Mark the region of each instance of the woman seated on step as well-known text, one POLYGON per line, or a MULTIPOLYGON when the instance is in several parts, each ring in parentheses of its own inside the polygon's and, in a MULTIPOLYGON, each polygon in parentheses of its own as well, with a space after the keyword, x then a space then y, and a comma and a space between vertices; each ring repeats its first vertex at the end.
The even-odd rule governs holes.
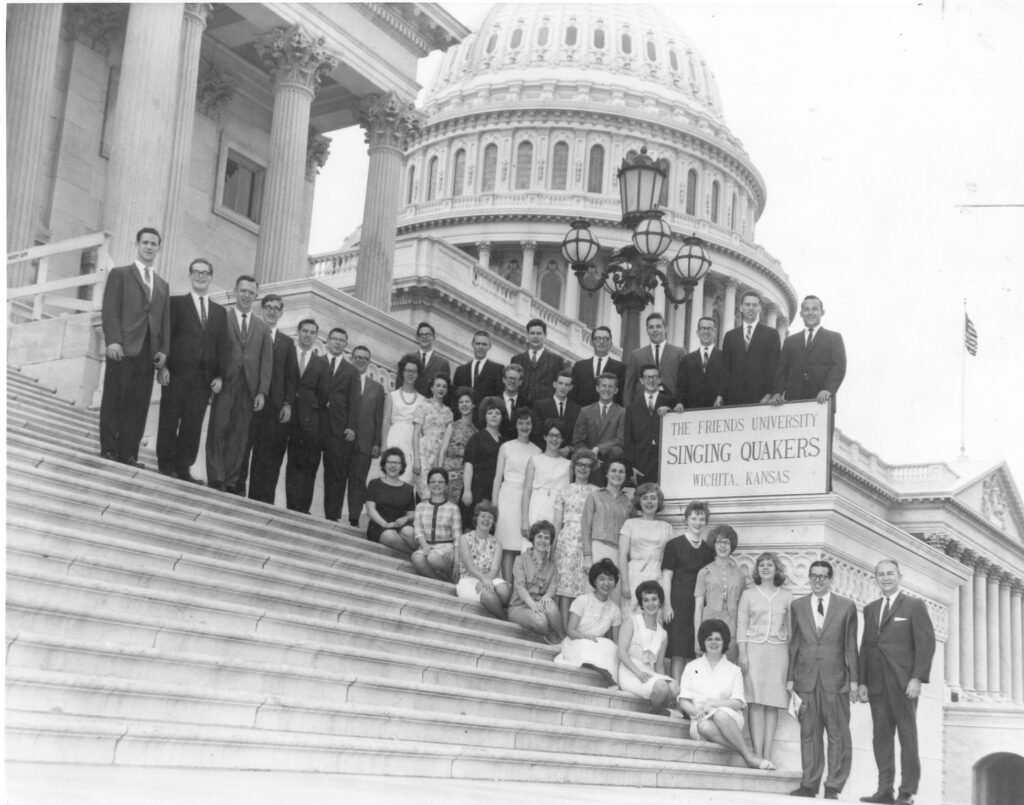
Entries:
POLYGON ((697 638, 704 655, 689 662, 683 671, 678 699, 681 710, 690 718, 690 737, 695 740, 701 739, 717 743, 739 753, 749 767, 764 770, 775 770, 774 765, 769 760, 756 755, 747 748, 743 733, 743 711, 746 706, 743 677, 739 667, 725 657, 731 637, 728 625, 721 619, 704 620, 699 628, 697 638))
POLYGON ((619 570, 610 559, 606 558, 590 566, 588 578, 593 591, 576 597, 570 605, 567 636, 563 642, 561 653, 555 658, 555 662, 580 667, 587 667, 598 671, 612 687, 616 687, 618 665, 617 646, 619 627, 622 621, 620 606, 609 598, 619 580, 619 570))
POLYGON ((416 546, 413 526, 414 512, 416 504, 413 486, 403 481, 402 476, 407 468, 407 460, 404 451, 397 447, 390 447, 383 452, 379 461, 382 477, 370 481, 367 487, 367 498, 365 505, 369 520, 367 537, 370 541, 379 542, 392 549, 410 555, 416 546))
POLYGON ((456 589, 458 597, 463 600, 478 602, 491 614, 500 619, 507 620, 507 608, 512 592, 510 585, 500 576, 502 553, 501 547, 493 532, 499 509, 489 501, 483 500, 474 507, 473 514, 474 530, 463 534, 458 544, 459 580, 456 589))
POLYGON ((565 633, 559 610, 554 598, 558 575, 552 556, 555 528, 550 522, 542 520, 530 526, 526 539, 532 544, 529 549, 520 553, 515 559, 513 566, 513 596, 509 605, 508 618, 529 630, 543 636, 548 643, 557 644, 563 640, 565 633))
POLYGON ((619 670, 618 675, 619 687, 626 692, 650 701, 652 713, 661 713, 673 705, 680 690, 673 679, 665 673, 665 657, 667 646, 667 633, 659 621, 665 598, 664 590, 657 581, 645 580, 636 587, 635 598, 640 610, 625 619, 619 632, 618 647, 619 670))
POLYGON ((411 556, 412 564, 419 574, 432 578, 448 581, 452 580, 455 545, 461 534, 461 514, 457 505, 448 499, 448 473, 443 468, 433 467, 427 473, 427 486, 429 498, 419 503, 415 508, 414 527, 415 539, 420 547, 411 556))

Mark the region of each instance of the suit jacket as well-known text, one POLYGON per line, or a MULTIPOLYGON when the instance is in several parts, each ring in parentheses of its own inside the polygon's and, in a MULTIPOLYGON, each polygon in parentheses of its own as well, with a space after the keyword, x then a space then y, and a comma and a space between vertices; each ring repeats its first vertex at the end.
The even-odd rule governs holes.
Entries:
POLYGON ((503 366, 497 362, 486 359, 483 363, 477 377, 476 384, 472 384, 472 365, 474 361, 468 362, 457 367, 453 379, 453 389, 462 386, 473 388, 474 402, 477 406, 486 396, 500 396, 503 391, 503 366))
POLYGON ((645 393, 639 393, 625 410, 623 439, 626 457, 630 464, 642 474, 641 482, 654 481, 658 479, 659 460, 660 456, 661 418, 656 412, 657 408, 664 406, 674 408, 678 401, 660 391, 655 400, 655 414, 648 410, 645 393))
MULTIPOLYGON (((429 360, 420 373, 414 385, 417 391, 428 399, 431 395, 430 390, 434 378, 441 374, 447 374, 451 379, 451 370, 449 361, 439 355, 435 348, 431 353, 429 360)), ((420 358, 420 350, 416 349, 410 353, 420 358)))
POLYGON ((553 385, 559 371, 567 366, 567 362, 562 358, 551 351, 549 347, 545 347, 535 366, 531 364, 529 351, 515 355, 510 359, 510 363, 520 364, 525 369, 521 391, 532 400, 538 400, 551 396, 553 392, 553 385))
POLYGON ((214 378, 220 377, 225 356, 227 332, 227 317, 225 309, 220 305, 207 299, 207 324, 204 328, 190 293, 169 298, 169 314, 171 335, 170 342, 170 351, 167 357, 167 367, 172 376, 187 374, 200 374, 208 385, 214 378))
POLYGON ((625 409, 613 402, 610 406, 605 422, 601 423, 600 403, 596 402, 581 409, 574 428, 572 442, 575 449, 586 447, 591 449, 598 448, 600 456, 605 455, 608 450, 614 447, 623 449, 624 437, 625 409))
POLYGON ((711 347, 707 367, 703 366, 702 357, 699 349, 685 355, 680 361, 677 377, 677 396, 685 409, 711 408, 719 394, 723 361, 722 352, 718 347, 711 347))
POLYGON ((883 600, 879 599, 866 605, 864 609, 864 629, 861 643, 857 674, 859 683, 868 687, 869 694, 874 695, 904 691, 911 677, 927 684, 935 648, 935 639, 933 626, 923 601, 900 591, 891 604, 890 611, 885 623, 879 624, 883 600))
MULTIPOLYGON (((544 422, 549 419, 558 419, 558 413, 557 404, 553 396, 535 402, 532 409, 533 417, 533 432, 530 439, 543 450, 545 446, 543 428, 544 422)), ((564 445, 569 445, 572 438, 576 421, 581 410, 581 407, 568 398, 565 403, 563 422, 565 423, 565 435, 564 445)))
POLYGON ((365 387, 360 393, 360 380, 357 372, 355 388, 358 399, 355 418, 356 448, 360 454, 370 455, 375 447, 380 449, 384 406, 386 393, 382 384, 368 376, 365 379, 365 387))
POLYGON ((773 382, 773 392, 784 394, 787 400, 813 399, 822 390, 828 390, 834 398, 845 376, 846 368, 846 357, 843 339, 839 333, 819 327, 809 348, 804 346, 806 331, 802 330, 786 338, 773 382))
POLYGON ((242 377, 253 397, 261 393, 266 397, 269 392, 273 367, 273 347, 268 326, 258 317, 250 315, 247 327, 247 339, 242 341, 241 331, 237 316, 233 310, 227 313, 227 347, 225 353, 226 357, 223 374, 223 380, 226 385, 242 377))
POLYGON ((760 403, 764 396, 771 393, 780 354, 780 339, 776 330, 758 322, 753 331, 749 347, 744 343, 744 325, 737 327, 725 334, 722 347, 722 364, 719 391, 726 405, 754 404, 760 403))
POLYGON ((305 371, 300 375, 298 355, 293 362, 289 362, 289 372, 295 391, 295 400, 290 425, 307 432, 319 432, 323 426, 322 422, 323 416, 327 409, 330 368, 325 359, 311 350, 305 371))
POLYGON ((134 264, 111 269, 108 274, 104 289, 101 318, 105 344, 120 344, 126 357, 134 357, 140 355, 147 333, 150 333, 150 358, 155 358, 157 353, 170 354, 171 328, 169 298, 169 287, 166 281, 153 272, 153 297, 149 300, 147 288, 138 267, 134 264))
POLYGON ((821 632, 816 628, 813 610, 818 598, 812 594, 796 599, 791 606, 792 633, 789 644, 789 663, 788 680, 793 681, 796 692, 802 695, 811 693, 819 684, 826 694, 849 693, 850 687, 858 685, 857 618, 856 606, 852 600, 832 593, 821 632))
POLYGON ((346 428, 356 429, 360 402, 359 373, 355 366, 343 359, 339 360, 332 376, 330 366, 330 355, 325 358, 329 383, 329 416, 330 435, 336 438, 342 437, 346 428))
MULTIPOLYGON (((596 380, 594 373, 594 356, 578 361, 572 366, 572 373, 573 387, 570 393, 570 399, 577 403, 581 408, 597 401, 596 380)), ((607 372, 615 374, 618 379, 618 390, 614 398, 615 402, 622 406, 625 383, 625 364, 613 358, 606 357, 602 365, 602 373, 607 372)))
MULTIPOLYGON (((505 399, 503 394, 496 395, 500 400, 502 405, 503 415, 500 431, 503 441, 516 438, 516 431, 515 422, 509 418, 505 399)), ((532 410, 533 403, 520 388, 513 410, 520 408, 527 408, 532 410)))
POLYGON ((295 379, 298 373, 298 365, 295 353, 295 342, 278 329, 272 340, 272 369, 270 389, 265 410, 276 419, 278 414, 285 403, 295 408, 295 379))
MULTIPOLYGON (((641 388, 640 377, 640 369, 644 364, 654 364, 654 355, 652 347, 648 345, 631 352, 626 361, 625 384, 623 399, 626 406, 630 404, 641 388)), ((676 396, 677 375, 679 362, 686 352, 680 347, 666 342, 662 343, 660 353, 660 363, 659 368, 661 373, 662 387, 670 396, 676 396)))

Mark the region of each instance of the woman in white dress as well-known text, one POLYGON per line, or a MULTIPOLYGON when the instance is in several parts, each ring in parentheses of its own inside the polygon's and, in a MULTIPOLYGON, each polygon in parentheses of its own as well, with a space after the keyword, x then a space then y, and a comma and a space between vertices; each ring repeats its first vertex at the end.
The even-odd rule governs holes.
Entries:
POLYGON ((572 471, 571 462, 559 453, 565 438, 564 423, 557 419, 549 419, 544 422, 543 429, 545 448, 543 453, 532 457, 528 463, 525 475, 521 511, 521 534, 525 538, 532 523, 542 520, 554 521, 555 500, 558 492, 570 484, 572 471))
POLYGON ((414 385, 421 370, 419 359, 412 355, 405 355, 398 362, 398 379, 401 385, 386 396, 383 417, 383 430, 382 439, 385 449, 392 447, 399 447, 409 462, 400 479, 406 483, 413 483, 413 468, 411 460, 414 454, 413 449, 414 417, 425 400, 416 390, 414 385))
POLYGON ((680 708, 690 719, 690 737, 695 740, 701 739, 714 742, 738 752, 749 767, 764 770, 775 770, 774 764, 748 750, 743 735, 743 720, 742 711, 746 706, 743 677, 740 669, 725 657, 731 637, 728 625, 717 619, 703 621, 698 631, 697 640, 704 654, 688 663, 683 673, 678 699, 680 708))
POLYGON ((502 443, 499 449, 491 500, 499 506, 498 521, 495 533, 502 548, 502 577, 511 584, 514 561, 522 550, 524 540, 521 527, 522 500, 526 469, 530 459, 540 453, 540 449, 530 441, 532 426, 532 416, 528 408, 518 408, 514 413, 516 439, 502 443))
POLYGON ((633 589, 642 581, 660 579, 662 571, 662 560, 666 545, 673 536, 672 527, 656 517, 664 505, 664 496, 657 484, 645 483, 638 488, 633 500, 634 507, 639 510, 640 516, 627 520, 623 525, 619 535, 619 565, 622 576, 623 606, 624 617, 638 611, 638 605, 627 597, 626 591, 633 589))
POLYGON ((615 686, 618 668, 617 643, 619 630, 622 620, 619 606, 609 598, 619 579, 619 570, 609 558, 591 565, 588 576, 593 592, 575 598, 570 607, 565 639, 562 644, 562 651, 555 659, 555 663, 591 668, 598 671, 611 686, 615 686))
POLYGON ((671 677, 665 674, 664 662, 667 645, 667 634, 660 622, 660 614, 665 598, 663 589, 657 581, 649 580, 640 583, 634 592, 641 611, 625 619, 619 633, 618 646, 619 669, 618 674, 619 687, 626 692, 650 701, 652 712, 659 713, 674 702, 679 693, 679 687, 671 677))

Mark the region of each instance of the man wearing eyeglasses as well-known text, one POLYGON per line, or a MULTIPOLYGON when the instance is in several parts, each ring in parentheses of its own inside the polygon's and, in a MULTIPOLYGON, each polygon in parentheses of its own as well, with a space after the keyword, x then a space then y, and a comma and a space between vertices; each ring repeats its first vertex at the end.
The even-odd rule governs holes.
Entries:
POLYGON ((827 733, 827 774, 825 778, 824 799, 837 799, 850 773, 852 761, 852 744, 850 730, 850 705, 858 700, 857 610, 854 601, 831 592, 833 569, 829 561, 817 560, 809 568, 811 594, 797 599, 791 605, 792 634, 789 645, 789 669, 787 689, 796 692, 802 699, 799 715, 801 742, 802 776, 800 787, 791 792, 791 796, 812 798, 816 795, 826 768, 826 753, 823 749, 822 732, 827 733))
POLYGON ((208 298, 213 272, 212 262, 204 258, 197 258, 189 265, 190 293, 170 297, 170 348, 166 365, 158 373, 158 381, 162 387, 156 448, 159 473, 198 484, 203 483, 191 475, 191 468, 197 459, 203 421, 210 398, 221 391, 227 318, 225 309, 208 298))
POLYGON ((592 357, 578 361, 572 367, 572 384, 571 399, 581 408, 597 401, 596 380, 603 372, 610 372, 618 378, 618 391, 614 399, 617 404, 622 405, 622 390, 625 384, 625 365, 611 356, 610 352, 613 345, 612 334, 609 327, 602 325, 593 329, 591 336, 591 345, 594 353, 592 357))
POLYGON ((703 316, 698 322, 697 335, 700 342, 698 348, 681 358, 677 378, 677 397, 686 410, 713 407, 719 392, 722 365, 723 361, 721 351, 717 346, 717 329, 714 319, 703 316))

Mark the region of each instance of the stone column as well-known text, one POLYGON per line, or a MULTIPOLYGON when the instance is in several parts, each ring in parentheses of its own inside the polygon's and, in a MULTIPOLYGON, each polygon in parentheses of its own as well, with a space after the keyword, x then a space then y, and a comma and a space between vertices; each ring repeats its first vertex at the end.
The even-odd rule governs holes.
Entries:
MULTIPOLYGON (((39 216, 45 139, 43 135, 55 79, 62 10, 62 4, 21 3, 8 5, 6 73, 7 111, 7 252, 13 252, 34 246, 39 216)), ((34 270, 29 264, 22 264, 7 277, 11 287, 34 282, 34 270)))
POLYGON ((1024 597, 1024 589, 1020 580, 1016 580, 1011 592, 1011 624, 1010 647, 1012 666, 1012 675, 1011 684, 1013 701, 1017 704, 1024 704, 1024 653, 1022 653, 1022 610, 1022 597, 1024 597))
POLYGON ((724 334, 735 327, 736 317, 737 295, 738 283, 731 278, 726 280, 725 285, 725 297, 723 307, 723 314, 721 326, 721 332, 719 333, 720 343, 724 334))
POLYGON ((191 164, 191 148, 195 117, 196 91, 202 35, 213 4, 207 3, 185 3, 180 46, 181 55, 175 113, 176 114, 165 222, 165 241, 160 260, 161 273, 169 281, 173 275, 181 274, 185 264, 197 255, 182 255, 180 247, 184 237, 181 229, 185 191, 191 164))
POLYGON ((960 679, 960 618, 959 595, 951 601, 948 613, 947 634, 944 653, 945 679, 948 688, 959 690, 961 686, 960 679))
POLYGON ((699 342, 697 333, 698 321, 704 314, 704 305, 705 277, 700 280, 695 288, 689 304, 690 312, 690 324, 685 343, 686 350, 691 351, 696 348, 699 342))
POLYGON ((492 245, 490 241, 480 241, 475 244, 478 251, 478 257, 479 265, 485 269, 490 269, 490 261, 492 245))
POLYGON ((1008 699, 1012 696, 1012 669, 1013 659, 1011 653, 1012 634, 1011 617, 1011 592, 1012 576, 1007 572, 1002 572, 999 577, 999 688, 1004 697, 1008 699))
POLYGON ((402 174, 404 154, 412 138, 419 130, 421 119, 412 104, 401 100, 391 93, 366 98, 360 112, 360 122, 364 129, 370 159, 359 249, 358 264, 354 296, 385 312, 390 309, 398 212, 401 206, 402 174))
POLYGON ((577 321, 579 317, 580 291, 580 286, 573 271, 570 267, 566 266, 565 279, 565 287, 564 302, 563 306, 565 314, 573 321, 577 321))
POLYGON ((999 582, 1000 572, 994 565, 990 565, 988 574, 986 578, 987 586, 987 652, 988 689, 992 694, 1001 692, 1000 681, 1000 615, 999 582))
MULTIPOLYGON (((973 607, 973 584, 970 580, 959 587, 958 593, 959 627, 959 649, 957 653, 957 661, 959 665, 959 677, 962 688, 966 690, 974 690, 974 668, 972 656, 974 616, 973 607)), ((949 553, 962 563, 970 567, 975 559, 973 552, 958 546, 949 553)))
POLYGON ((130 6, 113 125, 102 217, 102 228, 112 233, 113 256, 116 261, 134 256, 133 244, 136 231, 145 226, 157 227, 166 237, 165 219, 171 168, 182 27, 184 14, 182 3, 135 3, 130 6))
POLYGON ((256 50, 273 79, 273 107, 270 138, 270 153, 264 184, 264 192, 255 262, 255 276, 262 283, 307 276, 307 244, 301 242, 307 144, 311 104, 322 77, 337 64, 338 59, 324 48, 324 39, 312 37, 297 26, 288 29, 278 28, 252 42, 256 50))
POLYGON ((973 635, 974 675, 975 691, 988 691, 987 652, 987 621, 986 574, 988 563, 982 559, 976 559, 974 565, 973 591, 974 603, 974 626, 973 635))
POLYGON ((523 290, 532 295, 536 292, 536 276, 535 259, 536 241, 520 241, 523 251, 522 270, 520 286, 523 290))

